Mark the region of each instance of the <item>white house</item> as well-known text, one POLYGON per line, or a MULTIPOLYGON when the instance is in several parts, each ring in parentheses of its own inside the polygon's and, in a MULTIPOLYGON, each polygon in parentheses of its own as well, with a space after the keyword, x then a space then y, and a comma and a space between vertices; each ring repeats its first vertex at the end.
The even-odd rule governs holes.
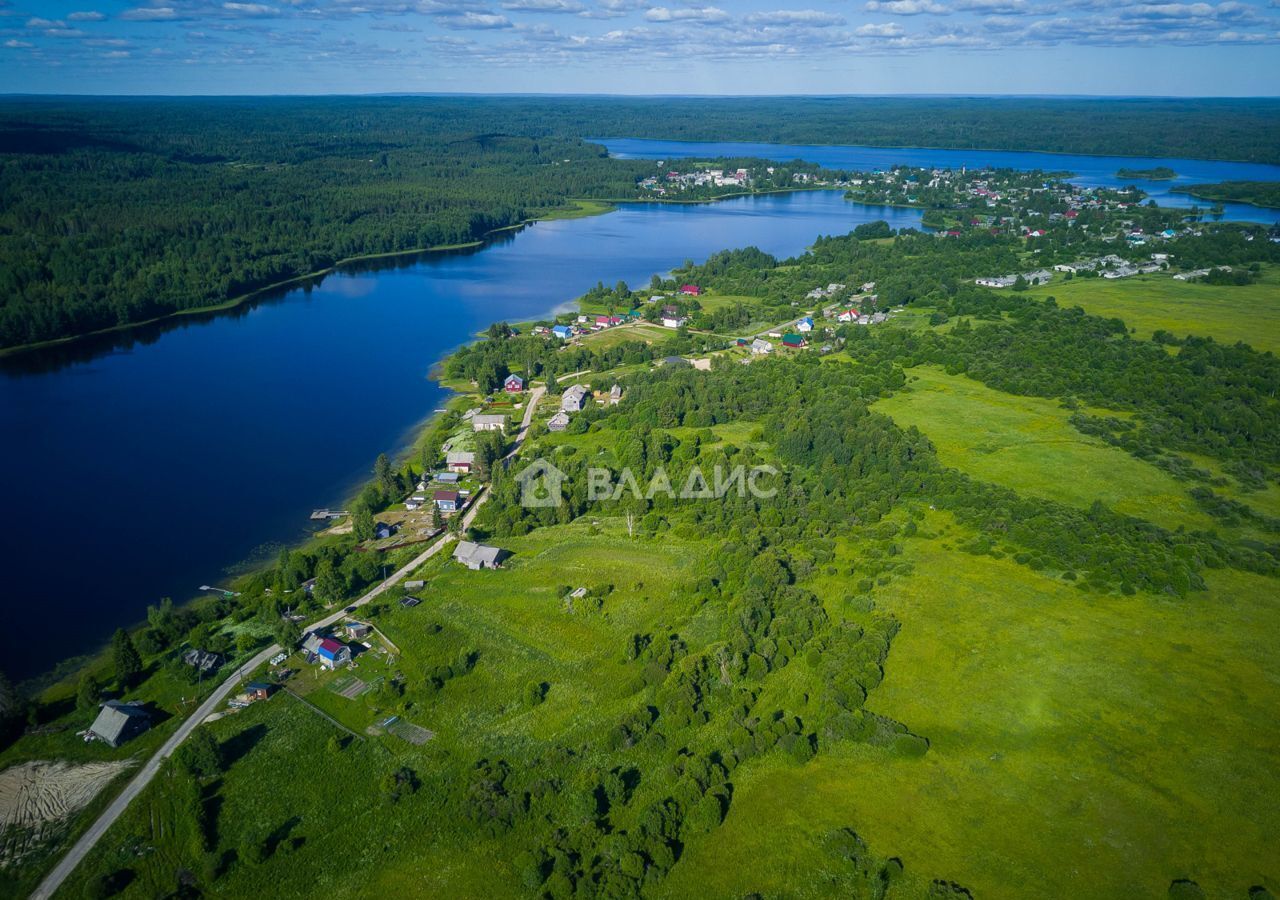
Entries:
POLYGON ((573 385, 564 392, 561 401, 561 410, 567 412, 576 412, 581 410, 585 406, 587 395, 587 389, 582 385, 573 385))
POLYGON ((504 432, 505 430, 507 419, 505 415, 493 414, 485 414, 481 415, 476 415, 472 420, 473 431, 477 432, 486 431, 495 431, 504 432))

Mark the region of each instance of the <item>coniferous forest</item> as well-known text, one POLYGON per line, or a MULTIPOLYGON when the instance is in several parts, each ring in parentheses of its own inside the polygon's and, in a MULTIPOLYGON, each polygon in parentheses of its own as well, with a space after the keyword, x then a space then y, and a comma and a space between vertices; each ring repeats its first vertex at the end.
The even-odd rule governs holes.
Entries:
POLYGON ((655 171, 651 162, 609 159, 591 137, 638 137, 1044 150, 1125 155, 1142 153, 1270 162, 1280 161, 1280 105, 1272 101, 1140 100, 1131 101, 795 98, 684 99, 383 97, 379 98, 62 99, 12 98, 0 103, 0 348, 47 341, 226 302, 271 284, 322 270, 343 259, 464 243, 560 207, 570 198, 633 198, 638 178, 655 171))

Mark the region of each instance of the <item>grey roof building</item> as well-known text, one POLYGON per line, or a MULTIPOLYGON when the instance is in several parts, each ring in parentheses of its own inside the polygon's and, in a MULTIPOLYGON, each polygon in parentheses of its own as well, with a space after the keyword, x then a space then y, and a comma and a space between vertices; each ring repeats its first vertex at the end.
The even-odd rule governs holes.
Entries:
POLYGON ((582 385, 574 385, 564 391, 561 401, 561 410, 567 412, 573 412, 580 411, 584 406, 586 402, 587 392, 587 388, 582 385))
POLYGON ((90 728, 89 733, 112 747, 118 747, 147 729, 150 724, 150 715, 141 704, 134 702, 125 703, 120 701, 111 700, 104 703, 99 714, 90 728))
POLYGON ((454 551, 453 558, 473 570, 478 570, 484 568, 496 568, 507 554, 504 550, 498 548, 467 541, 460 541, 454 551))

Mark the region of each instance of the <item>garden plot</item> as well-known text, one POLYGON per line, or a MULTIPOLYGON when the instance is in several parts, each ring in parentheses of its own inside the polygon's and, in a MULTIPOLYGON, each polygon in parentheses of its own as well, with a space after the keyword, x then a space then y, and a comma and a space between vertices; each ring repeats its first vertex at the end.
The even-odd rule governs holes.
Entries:
POLYGON ((379 724, 388 732, 412 744, 419 746, 425 744, 435 736, 434 732, 396 717, 392 717, 379 724))
POLYGON ((344 698, 353 700, 372 689, 370 684, 355 676, 343 676, 332 682, 328 688, 344 698))

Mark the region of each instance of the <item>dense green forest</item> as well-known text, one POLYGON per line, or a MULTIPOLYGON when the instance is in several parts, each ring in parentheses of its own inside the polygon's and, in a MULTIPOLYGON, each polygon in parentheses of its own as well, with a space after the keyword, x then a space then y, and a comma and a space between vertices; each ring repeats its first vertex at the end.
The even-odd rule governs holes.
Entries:
POLYGON ((1247 203, 1262 207, 1280 208, 1280 183, 1274 182, 1240 181, 1232 181, 1213 184, 1194 185, 1175 189, 1180 193, 1185 193, 1198 198, 1214 201, 1247 203))
POLYGON ((1267 161, 1280 161, 1280 105, 1269 101, 1083 101, 832 99, 690 99, 389 97, 383 98, 63 99, 9 98, 0 107, 0 348, 49 340, 221 303, 266 285, 321 270, 345 258, 466 242, 562 205, 567 198, 638 197, 636 181, 655 170, 651 162, 612 160, 584 139, 609 136, 1030 149, 1119 154, 1146 153, 1267 161))

